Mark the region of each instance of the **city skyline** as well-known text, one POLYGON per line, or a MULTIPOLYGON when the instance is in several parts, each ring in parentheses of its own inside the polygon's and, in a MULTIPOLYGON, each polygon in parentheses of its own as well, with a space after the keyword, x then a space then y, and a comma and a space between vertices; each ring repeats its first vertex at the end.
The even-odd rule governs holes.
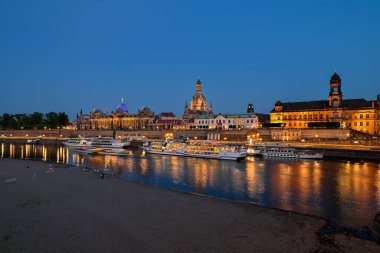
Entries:
POLYGON ((245 111, 248 102, 253 102, 256 112, 269 113, 278 99, 283 102, 294 101, 325 100, 329 91, 329 80, 335 68, 342 78, 344 98, 376 99, 379 89, 380 50, 377 46, 380 42, 380 35, 375 32, 380 24, 380 18, 377 14, 380 9, 380 4, 372 1, 357 2, 351 1, 322 1, 315 3, 294 2, 289 4, 278 1, 274 3, 243 2, 239 5, 221 1, 215 4, 196 1, 179 3, 166 0, 160 4, 149 1, 134 3, 113 1, 109 2, 51 3, 42 1, 38 3, 12 2, 0 2, 0 28, 4 31, 0 40, 0 83, 3 89, 0 105, 0 113, 22 113, 58 111, 67 112, 72 120, 82 108, 86 114, 94 108, 115 110, 122 96, 132 114, 145 105, 156 112, 172 111, 177 115, 182 115, 185 102, 194 91, 194 83, 200 78, 208 101, 212 101, 216 113, 237 113, 245 111))

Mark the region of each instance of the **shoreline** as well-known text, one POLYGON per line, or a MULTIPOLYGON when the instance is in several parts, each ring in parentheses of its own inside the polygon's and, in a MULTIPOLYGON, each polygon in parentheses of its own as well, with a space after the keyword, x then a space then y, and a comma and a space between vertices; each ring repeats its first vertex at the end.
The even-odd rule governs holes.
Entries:
POLYGON ((108 249, 115 252, 127 250, 137 252, 172 252, 181 250, 187 252, 201 251, 220 252, 248 251, 279 252, 287 251, 292 252, 318 252, 323 250, 331 252, 354 252, 362 249, 368 252, 378 252, 380 247, 376 242, 359 239, 347 233, 331 233, 322 237, 316 233, 329 224, 327 220, 322 218, 258 205, 253 203, 244 203, 219 199, 201 195, 178 191, 127 181, 109 175, 101 180, 99 174, 55 163, 30 160, 0 159, 0 191, 5 193, 1 199, 0 220, 3 225, 0 229, 0 251, 23 251, 28 248, 30 252, 42 252, 57 251, 58 247, 63 251, 71 251, 100 252, 108 249), (45 249, 39 244, 45 237, 50 241, 45 249), (4 183, 8 178, 17 178, 14 183, 4 183), (94 238, 104 238, 98 242, 94 238))
MULTIPOLYGON (((303 150, 304 149, 312 150, 319 153, 323 153, 325 159, 344 159, 354 161, 360 161, 360 160, 376 162, 380 162, 380 146, 367 146, 359 145, 355 146, 351 145, 336 144, 334 145, 326 143, 311 143, 285 142, 281 143, 273 141, 275 142, 264 142, 268 144, 279 145, 287 145, 294 148, 303 150)), ((37 144, 29 144, 32 145, 42 145, 46 144, 51 145, 61 145, 65 139, 46 139, 37 144)), ((26 139, 0 139, 0 142, 7 143, 27 144, 26 139)), ((132 142, 130 148, 142 147, 143 142, 132 142)))

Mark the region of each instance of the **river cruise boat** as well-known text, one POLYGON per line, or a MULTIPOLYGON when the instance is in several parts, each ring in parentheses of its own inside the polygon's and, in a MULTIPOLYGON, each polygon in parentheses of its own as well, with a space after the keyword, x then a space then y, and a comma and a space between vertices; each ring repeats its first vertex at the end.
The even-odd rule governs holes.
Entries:
POLYGON ((126 141, 120 140, 104 137, 99 137, 101 138, 98 138, 91 143, 91 147, 102 148, 124 148, 130 146, 130 141, 126 141))
POLYGON ((85 138, 71 138, 64 142, 63 143, 65 146, 70 147, 90 147, 92 143, 95 139, 96 138, 87 137, 85 138))
POLYGON ((247 154, 245 150, 241 150, 236 147, 220 146, 211 145, 196 143, 190 143, 164 142, 152 142, 150 146, 145 148, 146 153, 156 154, 169 155, 190 157, 205 158, 213 159, 230 160, 241 160, 245 158, 247 154))
POLYGON ((248 145, 246 151, 247 151, 247 155, 252 156, 259 156, 259 157, 263 156, 261 152, 267 149, 272 147, 283 148, 287 148, 288 146, 276 144, 277 145, 261 143, 258 143, 254 144, 248 145))
POLYGON ((278 146, 278 147, 273 146, 271 147, 267 147, 261 150, 261 155, 264 157, 276 158, 291 159, 321 159, 323 158, 323 154, 319 153, 315 153, 310 151, 306 151, 296 150, 295 148, 278 146))

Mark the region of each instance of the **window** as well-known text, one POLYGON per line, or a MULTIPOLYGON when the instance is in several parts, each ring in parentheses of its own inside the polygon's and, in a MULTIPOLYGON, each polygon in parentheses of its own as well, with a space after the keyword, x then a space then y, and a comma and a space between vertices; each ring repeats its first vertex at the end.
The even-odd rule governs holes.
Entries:
POLYGON ((307 115, 305 114, 303 118, 305 121, 307 119, 307 115))
POLYGON ((323 118, 323 114, 320 114, 319 117, 320 120, 324 119, 323 118))
POLYGON ((225 123, 225 120, 223 120, 223 123, 225 123))
POLYGON ((369 122, 366 122, 366 126, 369 126, 369 122))
POLYGON ((287 120, 287 115, 284 115, 284 120, 287 120))
POLYGON ((357 122, 355 122, 354 125, 357 126, 357 122))
POLYGON ((289 126, 292 126, 292 123, 289 123, 289 126))
POLYGON ((314 114, 314 119, 317 119, 318 117, 318 115, 316 114, 314 114))
POLYGON ((363 122, 360 122, 360 126, 363 126, 363 122))
POLYGON ((278 115, 277 120, 280 120, 280 116, 279 117, 278 115))
POLYGON ((369 114, 366 114, 366 118, 369 119, 369 114))
POLYGON ((363 114, 360 114, 360 119, 363 119, 363 114))
POLYGON ((228 120, 228 123, 230 123, 230 120, 228 120))
POLYGON ((337 99, 333 99, 332 104, 333 107, 335 108, 339 106, 339 100, 337 99))
POLYGON ((308 118, 311 119, 312 119, 312 115, 310 113, 308 118))
POLYGON ((299 114, 298 119, 302 119, 302 115, 300 115, 299 114))

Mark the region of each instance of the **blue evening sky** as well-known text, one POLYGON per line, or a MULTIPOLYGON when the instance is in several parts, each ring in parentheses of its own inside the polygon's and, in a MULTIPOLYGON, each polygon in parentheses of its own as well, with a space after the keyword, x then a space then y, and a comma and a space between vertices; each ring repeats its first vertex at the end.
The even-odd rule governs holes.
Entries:
POLYGON ((177 0, 99 1, 37 1, 0 0, 0 112, 19 113, 66 111, 72 120, 80 109, 87 113, 94 108, 114 110, 123 96, 131 113, 135 113, 141 106, 147 106, 157 113, 168 110, 182 116, 185 101, 190 99, 194 92, 196 79, 200 78, 204 84, 203 89, 208 101, 213 101, 214 112, 231 113, 245 112, 248 101, 253 101, 256 112, 269 113, 277 99, 283 102, 327 99, 329 88, 329 80, 335 68, 341 77, 344 98, 356 98, 375 99, 380 90, 380 1, 333 0, 319 1, 232 1, 218 0, 214 1, 198 0, 181 1, 177 0))

